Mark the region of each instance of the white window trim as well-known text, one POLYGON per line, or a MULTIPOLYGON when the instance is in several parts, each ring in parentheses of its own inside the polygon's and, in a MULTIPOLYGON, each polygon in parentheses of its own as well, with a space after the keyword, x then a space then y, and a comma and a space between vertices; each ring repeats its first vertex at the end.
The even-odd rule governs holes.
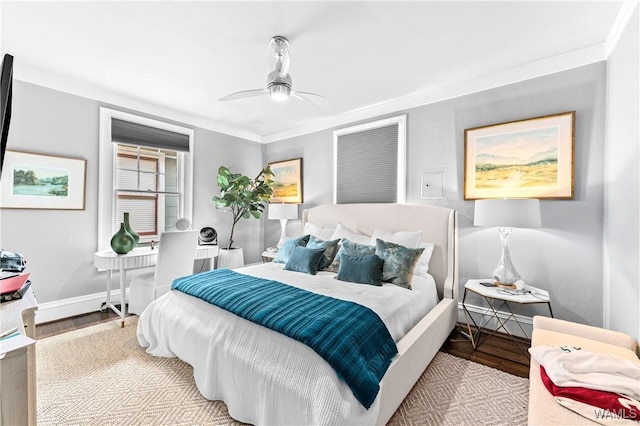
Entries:
POLYGON ((397 187, 397 203, 406 203, 406 115, 400 115, 357 125, 336 130, 333 133, 333 203, 337 204, 337 166, 338 144, 338 137, 347 134, 351 134, 388 126, 394 124, 398 124, 398 149, 397 168, 398 172, 397 187))
POLYGON ((110 245, 111 238, 116 231, 112 218, 115 216, 114 189, 116 185, 113 169, 116 154, 113 146, 111 134, 111 120, 115 118, 187 135, 189 139, 189 155, 179 155, 179 166, 184 172, 178 183, 181 192, 184 196, 184 201, 179 204, 179 217, 187 217, 192 223, 193 195, 193 169, 194 147, 194 130, 192 129, 100 106, 99 162, 98 205, 98 251, 108 249, 110 245))

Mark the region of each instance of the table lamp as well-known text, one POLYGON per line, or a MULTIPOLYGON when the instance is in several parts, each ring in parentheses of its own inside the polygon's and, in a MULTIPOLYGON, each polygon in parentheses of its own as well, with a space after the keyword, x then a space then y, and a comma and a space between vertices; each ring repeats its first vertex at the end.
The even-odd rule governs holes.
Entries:
POLYGON ((281 235, 277 247, 280 248, 284 242, 286 238, 286 224, 289 219, 298 219, 298 204, 269 204, 268 219, 276 219, 280 220, 281 228, 281 235))
POLYGON ((496 285, 509 288, 515 288, 515 282, 520 279, 520 275, 512 264, 509 252, 509 238, 514 228, 537 228, 541 227, 539 200, 535 199, 488 199, 475 201, 474 226, 497 227, 502 247, 502 252, 498 265, 492 274, 496 285))

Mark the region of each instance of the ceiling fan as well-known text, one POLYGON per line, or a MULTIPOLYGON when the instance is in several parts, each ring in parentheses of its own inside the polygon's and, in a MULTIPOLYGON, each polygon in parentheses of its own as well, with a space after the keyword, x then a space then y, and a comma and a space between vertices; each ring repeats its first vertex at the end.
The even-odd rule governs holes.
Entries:
POLYGON ((324 97, 321 95, 308 92, 296 91, 292 89, 292 80, 288 72, 290 62, 289 47, 289 42, 285 37, 279 36, 275 36, 271 38, 270 44, 276 61, 274 70, 268 74, 267 81, 267 87, 263 89, 255 89, 236 92, 220 98, 219 101, 227 101, 264 95, 268 95, 273 101, 285 101, 291 96, 303 100, 309 100, 314 97, 324 97))

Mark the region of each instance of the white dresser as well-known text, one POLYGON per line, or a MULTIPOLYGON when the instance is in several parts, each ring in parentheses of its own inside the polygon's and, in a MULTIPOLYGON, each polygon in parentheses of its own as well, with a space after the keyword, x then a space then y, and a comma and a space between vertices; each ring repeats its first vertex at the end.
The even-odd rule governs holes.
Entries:
POLYGON ((0 332, 17 327, 18 334, 8 336, 0 340, 0 417, 2 425, 35 425, 37 421, 36 414, 36 362, 35 313, 38 304, 30 287, 20 299, 8 302, 0 303, 0 332))

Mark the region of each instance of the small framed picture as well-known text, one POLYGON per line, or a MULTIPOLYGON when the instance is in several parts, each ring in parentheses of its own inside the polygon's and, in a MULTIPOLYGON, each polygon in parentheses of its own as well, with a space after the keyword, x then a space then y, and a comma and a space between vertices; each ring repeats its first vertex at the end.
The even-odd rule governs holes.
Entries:
POLYGON ((86 160, 28 153, 13 151, 6 151, 0 184, 1 188, 0 201, 0 208, 27 209, 44 209, 85 210, 85 200, 86 160))
POLYGON ((465 129, 465 151, 464 200, 495 198, 573 199, 574 190, 574 159, 575 111, 469 129, 465 129))
POLYGON ((299 204, 303 202, 303 185, 302 162, 302 157, 293 159, 269 163, 270 168, 274 174, 273 181, 274 179, 273 193, 270 200, 271 203, 286 203, 299 204))

